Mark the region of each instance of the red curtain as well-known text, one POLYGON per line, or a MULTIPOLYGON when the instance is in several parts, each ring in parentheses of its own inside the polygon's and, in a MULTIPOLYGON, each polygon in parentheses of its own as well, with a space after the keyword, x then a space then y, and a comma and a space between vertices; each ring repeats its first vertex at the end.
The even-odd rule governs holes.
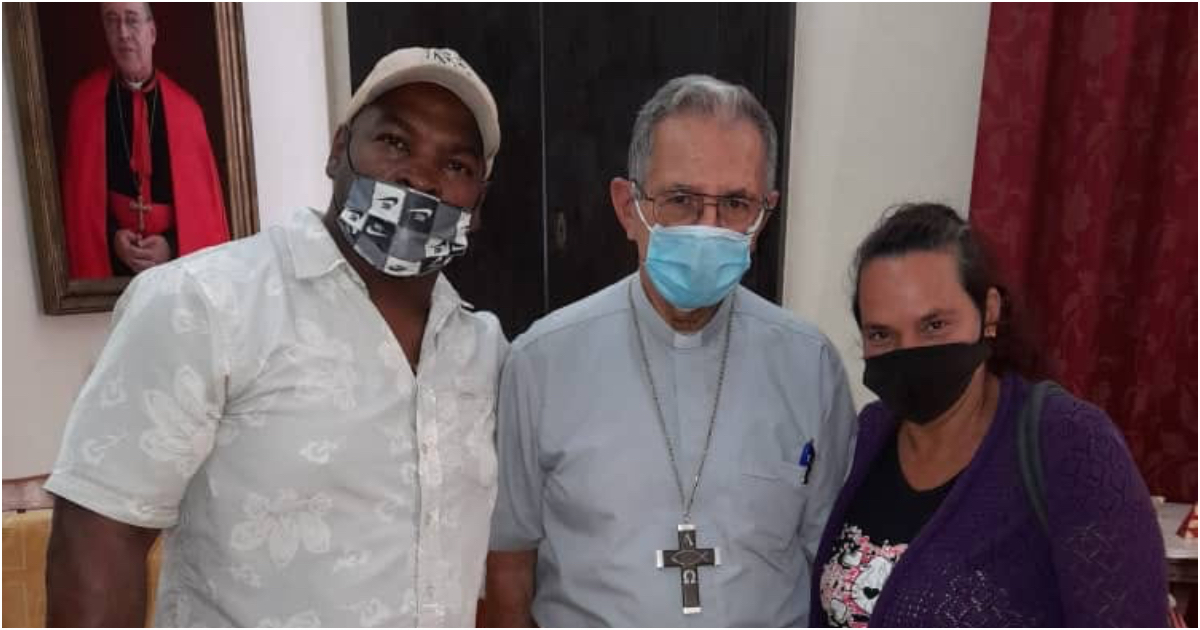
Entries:
POLYGON ((991 249, 1005 282, 1021 297, 1031 322, 1042 370, 1075 393, 1104 408, 1120 427, 1152 493, 1192 503, 1197 500, 1197 4, 993 4, 991 9, 970 220, 991 249))

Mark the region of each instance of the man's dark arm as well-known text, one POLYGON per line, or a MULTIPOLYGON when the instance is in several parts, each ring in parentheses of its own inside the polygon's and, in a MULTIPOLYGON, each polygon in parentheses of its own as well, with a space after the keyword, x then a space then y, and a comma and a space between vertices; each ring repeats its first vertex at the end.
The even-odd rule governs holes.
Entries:
POLYGON ((530 612, 534 590, 534 581, 537 550, 511 552, 495 551, 488 553, 485 596, 486 608, 486 626, 491 627, 531 627, 535 625, 530 612))
POLYGON ((137 527, 112 520, 62 498, 56 498, 47 556, 47 627, 88 627, 111 626, 140 627, 144 625, 147 599, 146 561, 148 553, 160 530, 137 527))

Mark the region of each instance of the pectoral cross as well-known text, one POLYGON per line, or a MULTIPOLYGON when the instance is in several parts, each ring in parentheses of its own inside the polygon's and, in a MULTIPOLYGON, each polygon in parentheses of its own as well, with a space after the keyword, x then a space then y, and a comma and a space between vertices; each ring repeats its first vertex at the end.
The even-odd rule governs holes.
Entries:
POLYGON ((657 568, 679 568, 682 594, 682 612, 686 615, 700 613, 702 609, 700 604, 699 581, 699 566, 720 566, 720 548, 697 548, 696 543, 697 530, 693 524, 682 524, 677 526, 678 532, 679 548, 674 550, 660 550, 656 552, 657 568))
POLYGON ((138 236, 144 236, 145 230, 145 216, 151 209, 151 205, 144 203, 141 195, 139 193, 138 197, 130 202, 130 209, 137 213, 138 223, 138 236))

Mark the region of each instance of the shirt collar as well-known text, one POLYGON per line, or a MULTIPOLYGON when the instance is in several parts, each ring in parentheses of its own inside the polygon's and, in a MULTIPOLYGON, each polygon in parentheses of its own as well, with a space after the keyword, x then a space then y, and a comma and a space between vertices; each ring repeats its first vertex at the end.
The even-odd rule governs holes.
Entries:
POLYGON ((709 345, 721 337, 726 327, 727 319, 731 316, 732 298, 727 296, 721 303, 717 311, 707 324, 698 332, 690 334, 680 333, 671 328, 663 318, 654 308, 646 294, 641 281, 640 273, 636 272, 628 280, 632 285, 634 314, 642 326, 650 331, 650 335, 674 349, 691 349, 709 345))
MULTIPOLYGON (((323 212, 311 207, 296 213, 285 229, 293 267, 296 278, 301 280, 315 278, 329 274, 340 266, 350 267, 322 220, 323 212)), ((361 281, 355 272, 354 278, 361 281)))
POLYGON ((158 87, 158 75, 156 69, 152 69, 151 74, 148 78, 136 84, 126 81, 120 74, 119 70, 115 69, 111 70, 113 79, 120 86, 130 92, 151 92, 158 87))
POLYGON ((426 324, 436 331, 440 330, 449 316, 460 309, 473 309, 473 305, 463 300, 446 277, 439 271, 432 293, 430 310, 426 324))

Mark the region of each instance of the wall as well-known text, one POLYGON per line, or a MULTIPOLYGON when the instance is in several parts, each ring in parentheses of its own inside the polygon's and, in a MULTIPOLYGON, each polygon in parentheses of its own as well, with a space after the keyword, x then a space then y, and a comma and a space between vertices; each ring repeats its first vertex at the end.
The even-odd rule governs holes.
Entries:
POLYGON ((989 4, 803 4, 798 5, 789 191, 783 300, 787 307, 824 330, 841 352, 859 405, 876 398, 861 385, 861 350, 850 310, 849 268, 854 249, 889 205, 908 200, 937 200, 965 212, 969 201, 989 10, 989 4))
POLYGON ((324 173, 331 131, 327 99, 325 39, 321 4, 248 2, 242 4, 245 23, 246 49, 256 163, 256 176, 261 227, 279 223, 296 208, 304 206, 326 207, 329 199, 330 184, 324 173))
MULTIPOLYGON (((8 479, 47 473, 54 460, 67 414, 105 339, 109 320, 108 313, 51 317, 42 314, 32 255, 32 237, 28 222, 28 205, 8 49, 3 50, 3 352, 3 420, 3 478, 8 479)), ((330 135, 328 108, 326 104, 324 37, 320 4, 243 4, 260 223, 264 226, 280 221, 293 208, 304 205, 325 206, 330 186, 322 174, 330 135)))
POLYGON ((3 68, 3 228, 2 232, 3 272, 2 314, 3 318, 3 475, 5 479, 46 473, 56 451, 66 414, 102 343, 109 318, 106 313, 52 317, 41 314, 41 301, 32 254, 33 242, 28 223, 28 203, 24 177, 24 157, 21 152, 9 58, 6 53, 3 68))

